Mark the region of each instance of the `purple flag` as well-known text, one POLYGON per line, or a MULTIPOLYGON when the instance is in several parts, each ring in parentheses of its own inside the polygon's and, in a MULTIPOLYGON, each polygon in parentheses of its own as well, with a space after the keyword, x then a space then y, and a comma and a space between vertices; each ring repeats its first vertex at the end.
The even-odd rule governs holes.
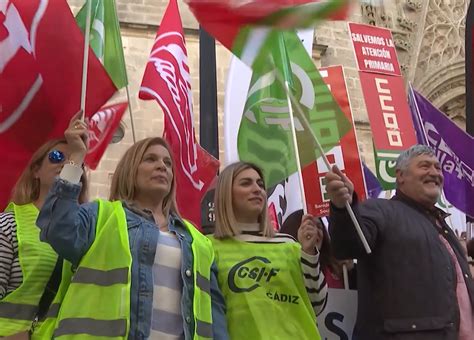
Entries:
MULTIPOLYGON (((408 94, 408 100, 412 118, 414 125, 417 138, 418 144, 421 144, 428 145, 428 144, 423 126, 421 120, 420 114, 418 110, 418 107, 415 96, 415 91, 411 85, 410 83, 408 94)), ((423 99, 427 101, 427 100, 423 98, 423 99)))
POLYGON ((444 177, 444 192, 448 201, 458 209, 470 216, 474 218, 474 138, 467 134, 445 115, 435 107, 425 98, 410 87, 409 96, 409 100, 415 126, 419 142, 431 146, 435 151, 442 168, 444 177))
POLYGON ((371 198, 377 198, 382 191, 382 188, 380 183, 377 178, 366 165, 364 162, 363 165, 364 176, 366 184, 368 196, 371 198))

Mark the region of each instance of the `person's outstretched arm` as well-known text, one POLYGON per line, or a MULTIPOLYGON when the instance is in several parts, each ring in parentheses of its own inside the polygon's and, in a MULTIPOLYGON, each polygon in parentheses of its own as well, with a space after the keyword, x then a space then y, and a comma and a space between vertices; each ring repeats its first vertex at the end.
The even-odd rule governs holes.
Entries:
POLYGON ((40 239, 49 243, 58 254, 75 265, 76 267, 95 239, 95 228, 97 212, 97 203, 93 203, 80 205, 78 201, 81 190, 80 180, 83 172, 82 166, 87 150, 87 128, 84 122, 80 120, 81 111, 72 118, 68 128, 65 132, 65 136, 70 154, 69 158, 48 194, 37 220, 37 225, 41 228, 40 239))
POLYGON ((378 204, 375 199, 370 203, 370 208, 364 207, 364 214, 360 213, 357 196, 354 192, 354 187, 351 181, 335 166, 326 175, 326 188, 330 200, 329 231, 331 238, 331 244, 336 258, 341 259, 354 259, 367 255, 362 242, 346 207, 346 201, 350 204, 363 233, 371 249, 375 249, 377 243, 377 239, 380 229, 383 225, 384 218, 382 210, 378 209, 378 204))

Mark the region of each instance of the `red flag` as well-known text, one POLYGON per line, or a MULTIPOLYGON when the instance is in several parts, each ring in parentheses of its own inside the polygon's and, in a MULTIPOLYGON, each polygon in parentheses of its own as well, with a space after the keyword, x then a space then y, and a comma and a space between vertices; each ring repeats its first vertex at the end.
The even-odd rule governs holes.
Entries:
MULTIPOLYGON (((0 2, 0 153, 10 160, 2 166, 2 176, 0 182, 0 208, 4 207, 9 197, 13 185, 36 148, 47 140, 61 136, 66 128, 71 117, 79 110, 80 104, 84 37, 77 26, 67 3, 63 0, 8 0, 0 2)), ((88 83, 86 113, 90 115, 98 110, 116 90, 113 84, 97 58, 90 51, 89 58, 89 79, 88 83)))
POLYGON ((177 204, 182 215, 193 222, 199 229, 201 224, 201 201, 209 186, 216 175, 220 163, 205 151, 196 141, 193 120, 191 83, 182 24, 176 0, 171 0, 166 11, 157 34, 144 75, 139 95, 142 100, 156 99, 163 110, 165 123, 164 136, 171 146, 176 165, 177 195, 177 204))
POLYGON ((122 117, 129 103, 124 102, 104 107, 90 118, 88 123, 89 137, 89 149, 85 159, 85 164, 90 168, 94 170, 96 169, 115 132, 119 125, 122 117))

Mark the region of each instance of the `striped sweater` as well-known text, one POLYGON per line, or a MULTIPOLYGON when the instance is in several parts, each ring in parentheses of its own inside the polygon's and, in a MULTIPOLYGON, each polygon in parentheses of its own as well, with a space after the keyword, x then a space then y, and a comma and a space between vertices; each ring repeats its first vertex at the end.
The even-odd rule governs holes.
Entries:
MULTIPOLYGON (((327 283, 321 269, 319 259, 319 253, 315 255, 311 255, 307 254, 303 251, 301 251, 301 266, 304 277, 304 282, 309 298, 314 310, 315 314, 318 315, 324 310, 327 300, 328 293, 327 290, 327 283)), ((261 232, 257 231, 243 230, 240 235, 235 236, 236 239, 251 243, 287 243, 298 242, 291 235, 278 233, 273 238, 269 238, 261 236, 261 232)))
POLYGON ((18 243, 16 235, 16 224, 14 214, 10 212, 0 214, 0 299, 2 299, 9 293, 18 288, 21 284, 23 279, 18 254, 18 243))
POLYGON ((153 287, 152 324, 149 340, 175 340, 184 339, 184 329, 181 305, 183 284, 181 273, 182 259, 182 253, 180 241, 173 232, 160 231, 157 246, 153 268, 153 275, 154 289, 153 287))

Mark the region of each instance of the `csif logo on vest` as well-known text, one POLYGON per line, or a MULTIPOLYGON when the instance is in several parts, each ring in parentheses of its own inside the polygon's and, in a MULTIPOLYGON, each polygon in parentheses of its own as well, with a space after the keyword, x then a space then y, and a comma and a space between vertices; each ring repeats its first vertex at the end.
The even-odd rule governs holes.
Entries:
POLYGON ((280 269, 276 268, 270 268, 266 265, 271 264, 271 261, 264 257, 258 256, 254 256, 238 263, 231 268, 228 275, 228 285, 231 290, 236 293, 250 292, 260 287, 260 283, 270 282, 271 279, 276 276, 280 269))

